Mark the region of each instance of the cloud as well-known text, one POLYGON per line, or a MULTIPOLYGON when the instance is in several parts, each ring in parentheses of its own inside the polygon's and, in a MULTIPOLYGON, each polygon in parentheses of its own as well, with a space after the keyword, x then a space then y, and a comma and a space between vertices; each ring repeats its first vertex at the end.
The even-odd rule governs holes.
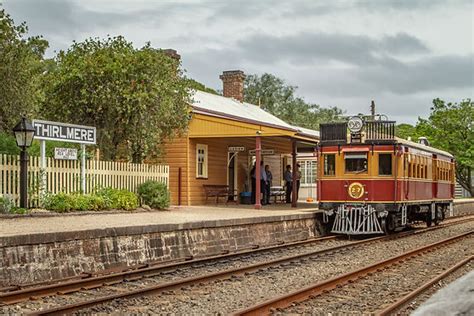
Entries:
POLYGON ((242 58, 256 61, 264 63, 274 63, 280 60, 286 59, 290 60, 294 63, 301 63, 315 61, 336 61, 356 65, 364 65, 378 63, 384 60, 377 56, 383 55, 403 53, 404 54, 414 54, 425 53, 429 51, 425 44, 418 39, 405 33, 401 33, 390 36, 385 36, 380 39, 372 38, 364 35, 360 35, 321 33, 301 33, 285 36, 277 36, 266 34, 259 34, 251 35, 237 42, 237 49, 241 51, 242 58))
POLYGON ((441 1, 437 0, 402 1, 388 0, 339 0, 335 1, 317 0, 237 0, 233 1, 195 0, 161 1, 133 0, 3 0, 3 6, 12 16, 17 24, 26 20, 32 35, 41 34, 50 42, 49 58, 53 56, 52 50, 67 49, 73 40, 80 41, 90 37, 122 34, 137 47, 150 40, 155 47, 178 49, 189 76, 214 88, 222 88, 218 76, 223 70, 241 69, 250 74, 269 72, 286 80, 288 84, 300 86, 298 93, 308 101, 326 105, 338 105, 357 113, 357 108, 364 108, 372 97, 388 105, 403 104, 407 106, 383 109, 391 114, 406 117, 418 115, 421 110, 415 104, 430 104, 432 98, 446 96, 454 100, 472 96, 473 75, 472 22, 472 2, 468 0, 441 1))
POLYGON ((359 69, 357 74, 356 79, 364 82, 368 82, 371 86, 384 91, 388 91, 399 94, 406 94, 415 93, 421 91, 428 91, 441 90, 452 88, 470 88, 474 87, 474 54, 464 56, 456 55, 450 55, 424 58, 410 62, 401 62, 396 60, 365 69, 359 69))

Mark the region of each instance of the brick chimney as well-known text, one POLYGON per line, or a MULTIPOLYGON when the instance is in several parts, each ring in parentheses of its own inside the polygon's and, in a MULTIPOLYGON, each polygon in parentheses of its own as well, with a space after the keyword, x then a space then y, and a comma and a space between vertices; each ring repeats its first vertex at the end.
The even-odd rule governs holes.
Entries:
POLYGON ((180 61, 181 56, 178 54, 176 50, 172 49, 163 49, 162 52, 169 57, 170 57, 178 61, 180 61))
POLYGON ((246 76, 243 71, 237 70, 233 70, 231 71, 224 71, 220 78, 223 82, 223 93, 225 97, 233 98, 243 103, 244 93, 244 80, 246 76))

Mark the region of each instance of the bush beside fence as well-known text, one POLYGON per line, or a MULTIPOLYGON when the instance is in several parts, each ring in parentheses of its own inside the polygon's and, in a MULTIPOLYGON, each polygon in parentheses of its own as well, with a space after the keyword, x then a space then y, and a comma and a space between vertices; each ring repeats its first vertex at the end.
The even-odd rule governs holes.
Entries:
MULTIPOLYGON (((154 180, 163 183, 168 187, 169 185, 169 167, 165 165, 139 164, 119 162, 88 160, 86 163, 86 188, 85 193, 91 193, 97 189, 108 187, 119 189, 126 189, 135 193, 138 186, 148 180, 154 180)), ((54 194, 61 192, 66 193, 79 192, 81 189, 81 168, 79 160, 56 160, 52 158, 47 158, 45 171, 46 183, 45 191, 54 194)), ((19 156, 9 155, 0 155, 0 195, 7 196, 14 201, 17 206, 19 202, 19 185, 20 167, 19 156)), ((30 157, 28 169, 29 193, 29 206, 34 207, 39 206, 40 178, 41 177, 39 157, 30 157)))

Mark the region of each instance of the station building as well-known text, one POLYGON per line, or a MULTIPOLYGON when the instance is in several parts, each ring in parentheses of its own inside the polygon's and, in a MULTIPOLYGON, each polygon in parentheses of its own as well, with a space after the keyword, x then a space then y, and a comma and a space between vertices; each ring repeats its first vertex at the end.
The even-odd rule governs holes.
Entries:
MULTIPOLYGON (((192 92, 192 117, 187 133, 165 144, 165 162, 170 168, 170 180, 171 204, 176 205, 202 205, 206 203, 205 185, 229 185, 229 192, 234 192, 237 199, 241 192, 251 192, 251 179, 250 170, 257 159, 256 154, 257 148, 261 148, 260 152, 263 165, 269 165, 273 175, 272 186, 284 186, 283 173, 286 165, 292 165, 294 170, 298 161, 302 175, 299 196, 300 202, 308 198, 316 200, 316 161, 315 148, 319 139, 319 132, 291 125, 263 110, 260 106, 243 102, 245 76, 243 71, 224 71, 220 77, 223 82, 223 96, 197 91, 192 92)), ((292 205, 296 206, 296 198, 292 205)))

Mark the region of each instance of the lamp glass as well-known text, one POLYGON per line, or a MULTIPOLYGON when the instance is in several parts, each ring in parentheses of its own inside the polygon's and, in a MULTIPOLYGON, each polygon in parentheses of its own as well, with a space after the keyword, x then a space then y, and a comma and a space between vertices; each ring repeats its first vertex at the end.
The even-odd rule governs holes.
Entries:
POLYGON ((25 147, 30 147, 32 144, 34 137, 34 130, 27 130, 25 133, 25 147))
POLYGON ((19 132, 15 132, 16 142, 18 147, 25 147, 26 141, 26 133, 22 131, 17 131, 19 132))

